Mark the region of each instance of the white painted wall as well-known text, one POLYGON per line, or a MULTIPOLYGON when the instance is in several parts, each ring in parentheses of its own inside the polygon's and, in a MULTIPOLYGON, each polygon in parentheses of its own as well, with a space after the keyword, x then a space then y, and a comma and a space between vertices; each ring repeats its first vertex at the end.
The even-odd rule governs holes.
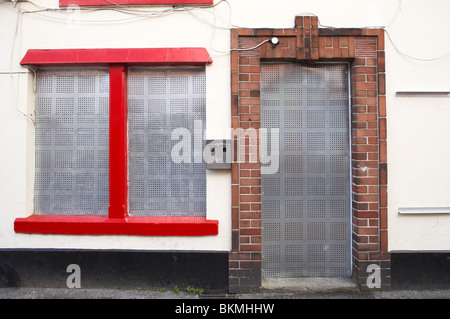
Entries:
POLYGON ((227 137, 226 129, 230 127, 230 86, 229 43, 229 27, 293 28, 295 14, 310 13, 318 15, 322 26, 345 27, 376 27, 385 26, 392 41, 386 36, 386 66, 388 133, 388 150, 389 250, 450 250, 450 215, 399 216, 398 207, 450 207, 450 97, 396 97, 395 91, 450 91, 450 19, 450 0, 340 0, 278 0, 231 0, 219 3, 215 8, 173 12, 157 17, 143 17, 139 10, 151 10, 160 13, 170 7, 136 8, 136 15, 125 14, 112 9, 92 11, 45 11, 18 14, 18 9, 31 11, 46 8, 58 8, 58 0, 32 0, 36 5, 22 2, 15 7, 10 3, 0 3, 0 104, 3 109, 0 119, 0 141, 4 155, 0 159, 0 199, 3 204, 0 210, 0 248, 61 248, 191 250, 229 250, 231 245, 230 172, 208 171, 208 218, 219 220, 220 231, 218 236, 193 238, 168 237, 27 235, 13 233, 14 218, 29 216, 32 212, 33 168, 33 126, 17 109, 25 113, 33 108, 31 75, 19 73, 28 71, 18 64, 28 49, 76 48, 163 47, 196 46, 207 48, 214 61, 207 69, 207 127, 220 130, 208 134, 209 139, 227 137), (443 58, 430 61, 417 61, 405 55, 421 59, 443 58))

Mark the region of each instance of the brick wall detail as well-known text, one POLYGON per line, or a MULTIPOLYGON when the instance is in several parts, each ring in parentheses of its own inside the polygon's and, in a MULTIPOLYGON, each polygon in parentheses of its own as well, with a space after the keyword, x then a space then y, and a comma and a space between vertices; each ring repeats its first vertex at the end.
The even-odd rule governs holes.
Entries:
MULTIPOLYGON (((288 61, 302 63, 311 63, 319 61, 346 61, 350 63, 351 117, 352 208, 352 251, 353 277, 362 289, 366 288, 367 273, 366 269, 369 264, 377 264, 381 267, 382 279, 382 287, 390 287, 390 256, 387 250, 387 178, 385 74, 384 31, 380 29, 341 29, 319 28, 317 16, 296 16, 295 27, 291 29, 231 29, 231 112, 233 129, 260 128, 260 81, 261 61, 288 61), (279 38, 279 44, 275 46, 268 42, 253 50, 241 51, 232 49, 250 48, 272 37, 279 38)), ((242 145, 240 155, 245 157, 246 161, 235 161, 232 165, 232 250, 229 256, 229 287, 230 293, 246 292, 259 289, 261 284, 261 174, 257 150, 258 136, 239 136, 236 133, 234 145, 242 145)))

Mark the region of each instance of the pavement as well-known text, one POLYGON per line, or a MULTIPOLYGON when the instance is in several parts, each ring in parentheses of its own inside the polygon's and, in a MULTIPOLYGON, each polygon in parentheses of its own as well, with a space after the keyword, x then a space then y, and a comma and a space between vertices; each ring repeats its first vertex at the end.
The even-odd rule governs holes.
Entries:
POLYGON ((375 289, 361 291, 351 278, 292 278, 286 279, 278 278, 276 279, 262 279, 262 289, 256 292, 236 294, 228 294, 220 292, 205 291, 191 287, 185 288, 178 287, 164 288, 110 288, 106 289, 92 288, 56 288, 34 287, 0 288, 0 299, 122 299, 187 300, 191 299, 204 300, 224 299, 233 300, 266 300, 281 299, 285 300, 302 299, 450 299, 450 288, 442 289, 420 289, 398 290, 375 289))
POLYGON ((212 294, 204 293, 200 295, 182 290, 177 291, 161 289, 157 290, 143 289, 110 289, 64 288, 44 288, 22 287, 20 288, 0 288, 0 299, 184 299, 182 300, 195 299, 199 300, 206 299, 222 299, 237 300, 260 299, 450 299, 450 289, 420 290, 396 290, 382 291, 378 290, 370 291, 359 291, 355 289, 337 290, 269 290, 263 289, 259 292, 229 295, 225 294, 212 294))

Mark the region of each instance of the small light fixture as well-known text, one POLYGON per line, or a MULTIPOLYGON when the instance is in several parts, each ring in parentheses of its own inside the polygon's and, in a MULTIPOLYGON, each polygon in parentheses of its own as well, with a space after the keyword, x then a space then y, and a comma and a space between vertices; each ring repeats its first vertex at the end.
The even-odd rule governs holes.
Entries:
POLYGON ((273 49, 279 42, 279 39, 277 37, 273 37, 270 41, 271 41, 273 49))

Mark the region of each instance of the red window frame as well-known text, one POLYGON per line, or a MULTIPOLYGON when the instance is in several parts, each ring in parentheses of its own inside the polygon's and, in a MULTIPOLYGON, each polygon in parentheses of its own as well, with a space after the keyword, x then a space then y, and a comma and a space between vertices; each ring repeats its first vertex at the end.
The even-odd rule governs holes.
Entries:
POLYGON ((190 5, 195 4, 213 4, 213 0, 113 0, 109 1, 103 0, 59 0, 59 7, 67 7, 71 5, 86 6, 103 6, 126 5, 179 5, 186 4, 190 5))
POLYGON ((205 48, 149 48, 147 49, 67 49, 45 50, 28 50, 20 64, 39 67, 106 65, 109 69, 110 81, 110 141, 109 148, 110 164, 110 200, 108 216, 34 215, 24 218, 17 218, 14 223, 15 232, 20 233, 90 235, 131 235, 154 236, 205 236, 218 234, 218 220, 208 220, 204 217, 128 217, 128 190, 127 186, 128 178, 127 123, 127 68, 134 65, 163 66, 176 66, 189 65, 200 66, 213 62, 205 48))

